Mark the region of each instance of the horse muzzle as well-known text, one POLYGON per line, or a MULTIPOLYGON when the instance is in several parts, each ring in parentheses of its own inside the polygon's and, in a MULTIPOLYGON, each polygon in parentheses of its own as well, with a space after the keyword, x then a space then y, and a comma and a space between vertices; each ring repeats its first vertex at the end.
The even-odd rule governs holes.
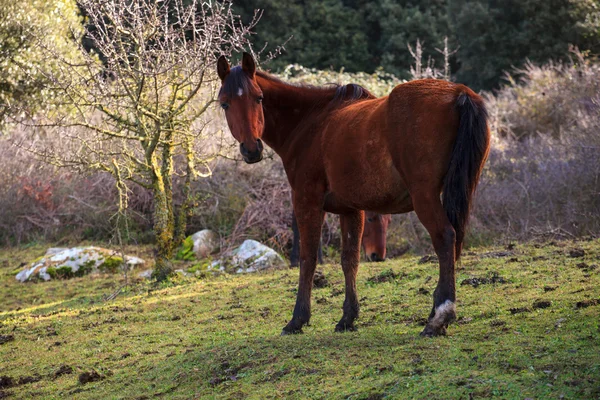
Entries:
POLYGON ((385 257, 381 257, 375 252, 374 252, 367 256, 367 257, 369 261, 374 262, 380 262, 385 261, 385 257))
POLYGON ((245 162, 249 164, 257 163, 263 159, 262 153, 264 148, 261 140, 257 138, 256 145, 256 149, 252 151, 248 150, 244 144, 244 142, 240 143, 240 152, 245 162))

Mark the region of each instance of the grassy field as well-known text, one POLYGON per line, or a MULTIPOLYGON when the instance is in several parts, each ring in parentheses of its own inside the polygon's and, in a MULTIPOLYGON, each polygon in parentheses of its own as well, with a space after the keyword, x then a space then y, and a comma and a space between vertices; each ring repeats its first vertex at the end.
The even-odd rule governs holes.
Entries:
MULTIPOLYGON (((91 276, 64 281, 22 284, 13 279, 19 265, 45 253, 41 246, 0 251, 0 398, 74 398, 81 399, 220 398, 447 399, 497 398, 534 399, 600 399, 600 244, 599 240, 474 249, 466 252, 458 272, 458 318, 446 337, 430 339, 418 337, 431 306, 431 295, 438 275, 435 261, 408 256, 380 263, 362 263, 357 284, 362 307, 357 332, 341 334, 332 332, 341 314, 343 277, 340 266, 327 265, 322 268, 327 283, 313 291, 313 318, 303 335, 278 336, 292 312, 296 289, 297 269, 242 276, 223 275, 205 278, 179 277, 159 288, 137 279, 113 301, 103 300, 122 284, 122 277, 114 275, 91 276)), ((148 256, 148 249, 140 248, 136 253, 148 256)))

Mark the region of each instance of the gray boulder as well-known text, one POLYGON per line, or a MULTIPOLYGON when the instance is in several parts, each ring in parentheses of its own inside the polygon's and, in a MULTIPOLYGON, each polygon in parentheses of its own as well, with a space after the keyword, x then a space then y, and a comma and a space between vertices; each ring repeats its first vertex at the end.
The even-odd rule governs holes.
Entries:
POLYGON ((234 273, 249 273, 271 269, 280 269, 287 268, 287 262, 274 250, 254 240, 245 240, 240 247, 233 251, 230 255, 212 263, 211 268, 234 273))
POLYGON ((193 251, 197 259, 202 259, 207 257, 216 252, 219 248, 219 236, 213 231, 208 229, 204 229, 192 235, 191 238, 193 242, 193 251))

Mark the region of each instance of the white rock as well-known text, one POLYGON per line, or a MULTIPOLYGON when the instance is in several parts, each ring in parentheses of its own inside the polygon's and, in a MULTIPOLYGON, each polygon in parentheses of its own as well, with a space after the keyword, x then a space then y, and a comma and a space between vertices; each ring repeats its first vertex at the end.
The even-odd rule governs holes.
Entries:
POLYGON ((59 253, 63 251, 69 249, 67 248, 62 248, 56 247, 58 248, 50 248, 46 251, 45 255, 47 256, 59 253))
POLYGON ((231 259, 232 262, 236 268, 236 273, 249 273, 269 269, 279 269, 287 267, 286 261, 274 250, 254 240, 245 240, 238 249, 233 252, 231 259))
POLYGON ((217 251, 219 247, 219 236, 213 231, 208 229, 204 229, 192 235, 191 238, 193 242, 193 251, 198 259, 202 259, 207 257, 217 251))
MULTIPOLYGON (((106 260, 112 257, 122 257, 119 253, 111 250, 97 247, 77 247, 73 248, 49 248, 45 256, 33 262, 16 275, 16 279, 23 282, 36 277, 45 281, 52 280, 52 272, 50 268, 56 269, 61 268, 68 268, 72 274, 76 274, 80 269, 85 268, 79 275, 85 274, 98 271, 98 267, 102 266, 106 260)), ((125 256, 125 262, 131 267, 144 263, 144 260, 137 257, 129 256, 125 256)))
POLYGON ((152 269, 148 269, 148 270, 143 271, 138 274, 137 276, 141 278, 143 278, 150 279, 152 275, 153 271, 152 269))

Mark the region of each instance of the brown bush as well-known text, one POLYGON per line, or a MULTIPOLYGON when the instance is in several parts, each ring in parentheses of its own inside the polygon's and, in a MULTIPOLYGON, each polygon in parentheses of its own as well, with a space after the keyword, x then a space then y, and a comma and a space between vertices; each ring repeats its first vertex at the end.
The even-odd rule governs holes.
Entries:
MULTIPOLYGON (((598 236, 600 224, 600 65, 575 52, 573 63, 539 67, 528 65, 518 82, 513 79, 495 95, 487 94, 493 132, 492 150, 479 186, 466 244, 485 244, 496 241, 545 237, 598 236)), ((66 237, 74 241, 83 239, 108 240, 112 238, 112 217, 116 212, 117 195, 112 177, 104 174, 78 174, 57 169, 39 162, 31 154, 9 144, 27 133, 15 131, 10 139, 0 139, 0 156, 3 166, 0 176, 0 241, 6 244, 27 242, 38 239, 56 242, 66 237)), ((223 240, 222 248, 229 248, 247 238, 259 239, 286 255, 291 243, 291 193, 280 160, 275 156, 254 165, 247 165, 242 162, 220 159, 211 164, 213 175, 193 182, 195 197, 193 212, 188 224, 188 234, 207 227, 217 231, 223 240)), ((414 213, 394 216, 388 235, 388 254, 395 257, 409 250, 418 253, 432 251, 429 236, 414 213)), ((145 189, 133 186, 129 195, 129 240, 135 243, 151 241, 152 198, 145 189)), ((324 226, 323 235, 326 255, 337 262, 340 243, 338 217, 328 214, 324 226)), ((176 204, 182 203, 181 182, 174 182, 176 204)), ((237 152, 234 145, 229 156, 235 156, 237 152)))

